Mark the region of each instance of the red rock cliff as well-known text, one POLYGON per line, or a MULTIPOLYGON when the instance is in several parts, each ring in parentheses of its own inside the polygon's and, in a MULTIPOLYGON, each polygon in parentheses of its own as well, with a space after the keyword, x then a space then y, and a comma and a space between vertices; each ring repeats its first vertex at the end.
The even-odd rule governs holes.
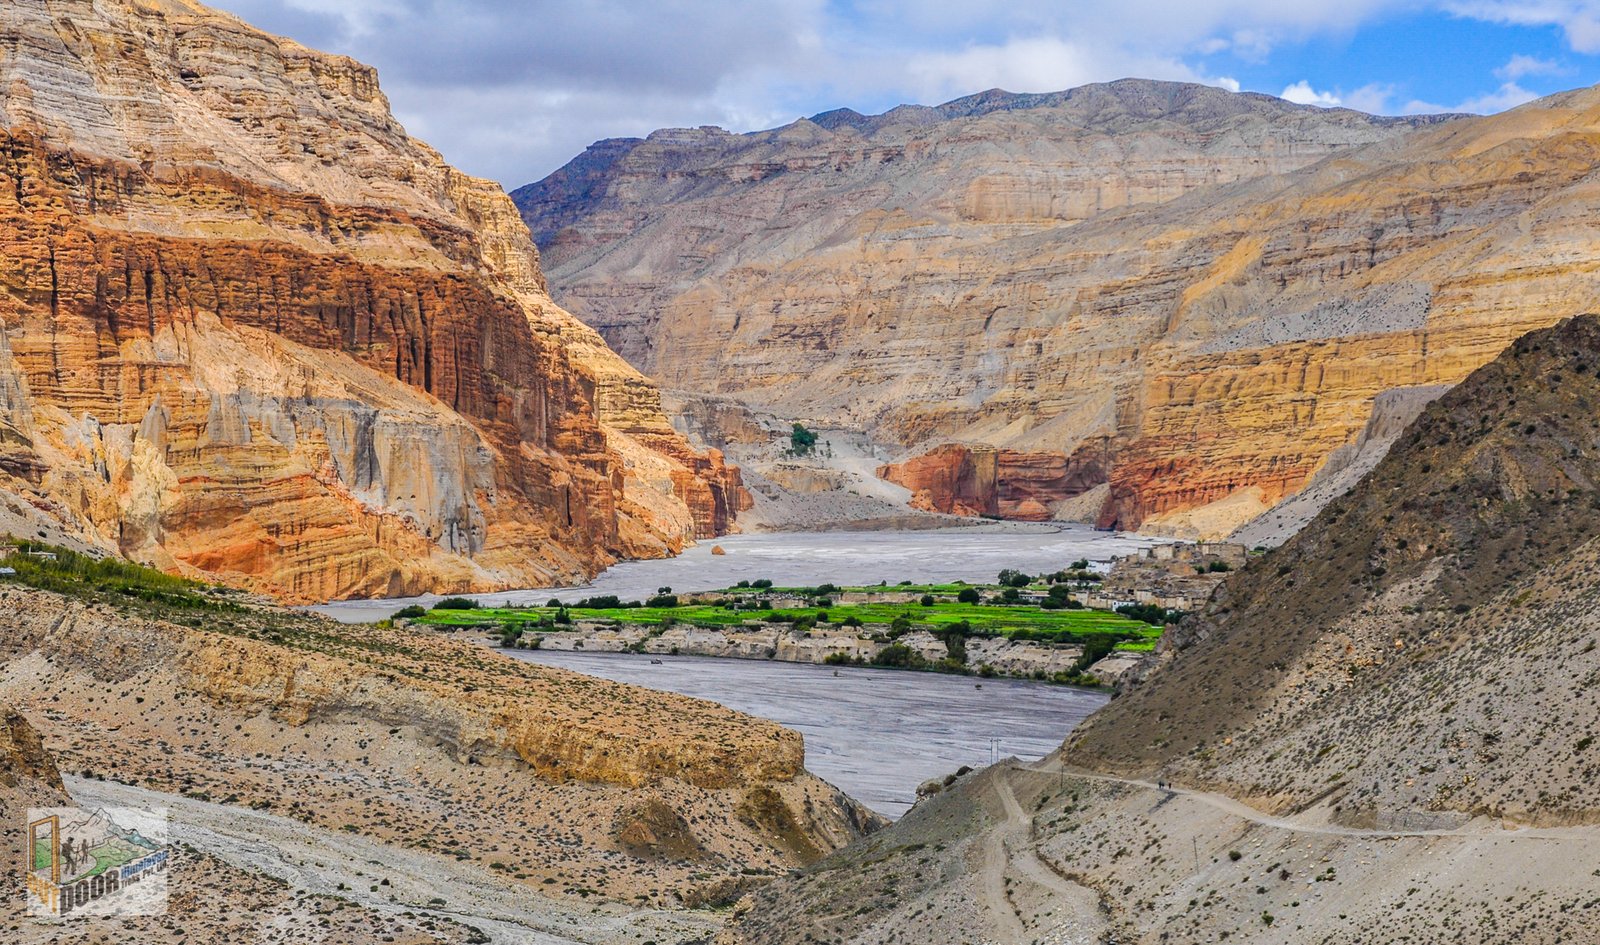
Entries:
POLYGON ((395 123, 370 68, 256 32, 235 19, 180 0, 32 1, 0 8, 0 288, 0 467, 14 507, 49 515, 90 543, 177 570, 301 600, 522 586, 579 578, 621 557, 673 554, 689 539, 725 532, 745 499, 737 471, 672 434, 653 388, 548 298, 528 233, 497 186, 459 174, 395 123))
POLYGON ((922 510, 972 516, 983 516, 1032 521, 1050 520, 1061 502, 1084 494, 1105 481, 1106 467, 1097 449, 1085 447, 1071 456, 1048 452, 1026 452, 988 447, 947 444, 899 463, 880 466, 876 475, 912 490, 911 506, 922 510))

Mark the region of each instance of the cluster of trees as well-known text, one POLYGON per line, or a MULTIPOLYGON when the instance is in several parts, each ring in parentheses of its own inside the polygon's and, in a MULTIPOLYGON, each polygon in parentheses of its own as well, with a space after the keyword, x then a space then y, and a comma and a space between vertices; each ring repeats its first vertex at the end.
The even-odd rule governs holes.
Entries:
POLYGON ((1082 609, 1083 603, 1071 597, 1071 592, 1066 584, 1052 584, 1047 593, 1047 597, 1040 603, 1040 607, 1047 610, 1068 609, 1082 609))
POLYGON ((808 429, 802 423, 796 422, 792 424, 790 440, 791 450, 795 455, 801 456, 808 455, 816 445, 817 439, 816 434, 808 429))
POLYGON ((1179 622, 1185 614, 1181 611, 1168 609, 1152 604, 1125 604, 1115 608, 1118 613, 1154 626, 1161 626, 1179 622))

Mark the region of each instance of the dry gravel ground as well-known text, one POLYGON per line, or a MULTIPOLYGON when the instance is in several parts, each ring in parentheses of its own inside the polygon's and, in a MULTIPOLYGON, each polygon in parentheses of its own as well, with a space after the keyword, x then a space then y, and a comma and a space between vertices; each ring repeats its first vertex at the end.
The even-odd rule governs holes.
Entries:
POLYGON ((283 816, 222 805, 108 781, 67 778, 67 785, 76 803, 88 806, 123 806, 168 809, 173 842, 188 844, 238 869, 271 877, 296 894, 342 898, 379 916, 426 917, 479 928, 495 942, 516 945, 636 945, 643 942, 674 943, 703 938, 722 923, 715 913, 630 908, 612 903, 585 906, 561 903, 468 862, 379 843, 351 833, 317 827, 283 816))
POLYGON ((1456 829, 1353 829, 1332 823, 1325 808, 1279 818, 1207 791, 1163 790, 1152 784, 1061 769, 1053 759, 1033 768, 1010 763, 962 779, 954 789, 919 806, 894 828, 752 896, 720 942, 773 945, 819 941, 860 945, 979 942, 1059 945, 1226 941, 1268 945, 1365 945, 1400 942, 1551 945, 1600 940, 1600 827, 1518 828, 1482 817, 1456 829))

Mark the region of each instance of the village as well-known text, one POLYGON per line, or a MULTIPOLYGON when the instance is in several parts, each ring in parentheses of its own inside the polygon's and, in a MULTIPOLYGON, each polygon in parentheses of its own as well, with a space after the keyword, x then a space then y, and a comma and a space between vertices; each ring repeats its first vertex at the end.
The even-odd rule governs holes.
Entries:
POLYGON ((489 631, 496 642, 507 648, 770 660, 831 665, 864 665, 1031 679, 1109 688, 1156 646, 1166 625, 1203 606, 1224 576, 1246 565, 1250 553, 1240 544, 1206 542, 1162 544, 1108 561, 1079 560, 1045 576, 1002 570, 996 584, 834 586, 784 587, 767 580, 743 581, 736 587, 678 594, 666 587, 648 601, 627 602, 611 597, 564 601, 555 597, 543 607, 489 607, 458 599, 439 602, 431 611, 405 614, 400 619, 436 629, 489 631))

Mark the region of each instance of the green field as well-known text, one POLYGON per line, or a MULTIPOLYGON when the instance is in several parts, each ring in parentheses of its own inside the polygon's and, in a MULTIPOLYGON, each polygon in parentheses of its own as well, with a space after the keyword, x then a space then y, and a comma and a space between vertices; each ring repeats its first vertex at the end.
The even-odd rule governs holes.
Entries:
MULTIPOLYGON (((999 636, 1055 642, 1071 642, 1108 634, 1120 638, 1122 648, 1148 650, 1160 635, 1162 629, 1114 612, 1084 609, 1047 610, 1033 604, 963 603, 940 600, 929 607, 913 603, 859 603, 785 607, 764 610, 736 609, 709 603, 687 603, 674 607, 564 608, 573 621, 597 621, 647 625, 683 624, 713 628, 735 627, 747 623, 790 623, 804 618, 819 624, 841 624, 853 618, 868 626, 887 626, 903 615, 913 627, 937 631, 966 622, 969 636, 999 636)), ((561 631, 567 624, 547 625, 558 613, 558 607, 519 608, 435 609, 418 619, 423 623, 443 627, 514 627, 543 623, 542 631, 561 631)), ((890 590, 918 593, 924 589, 903 587, 890 590)), ((733 599, 749 599, 752 595, 741 590, 733 599)), ((947 591, 930 588, 927 593, 939 594, 947 591)))
POLYGON ((220 587, 213 587, 110 556, 87 555, 62 547, 38 542, 0 538, 0 563, 16 572, 0 579, 0 585, 12 583, 76 598, 167 615, 177 611, 240 611, 240 604, 228 599, 232 592, 220 587))

